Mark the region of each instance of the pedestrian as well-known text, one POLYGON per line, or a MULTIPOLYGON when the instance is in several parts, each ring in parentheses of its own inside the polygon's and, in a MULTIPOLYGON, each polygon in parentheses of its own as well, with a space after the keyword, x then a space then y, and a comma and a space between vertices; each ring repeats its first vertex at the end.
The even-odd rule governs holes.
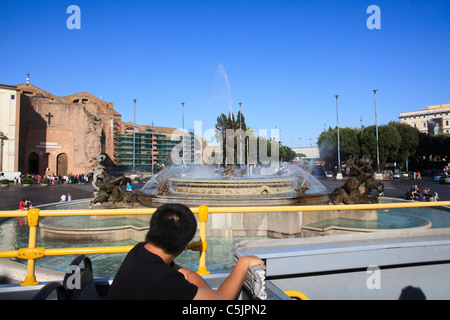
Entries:
POLYGON ((25 198, 24 201, 25 199, 25 205, 26 209, 32 209, 33 207, 29 198, 25 198))
POLYGON ((19 202, 19 210, 27 210, 25 203, 26 205, 26 200, 25 198, 23 199, 19 202))
POLYGON ((70 192, 67 197, 67 201, 71 201, 72 199, 72 195, 71 197, 70 192))
POLYGON ((60 202, 65 202, 66 200, 67 199, 65 194, 62 194, 60 198, 60 202))
POLYGON ((436 190, 433 190, 433 199, 435 202, 439 200, 439 196, 436 190))

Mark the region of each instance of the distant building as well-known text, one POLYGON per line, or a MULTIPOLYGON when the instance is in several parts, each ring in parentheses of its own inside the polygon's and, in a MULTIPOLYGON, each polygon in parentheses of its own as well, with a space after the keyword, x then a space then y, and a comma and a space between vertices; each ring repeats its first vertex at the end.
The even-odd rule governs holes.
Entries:
MULTIPOLYGON (((171 162, 171 152, 177 147, 180 152, 180 159, 184 159, 186 164, 190 164, 194 163, 195 147, 195 142, 193 138, 186 140, 184 147, 184 153, 182 152, 183 148, 180 136, 175 131, 180 129, 175 128, 143 125, 134 125, 132 122, 122 123, 121 130, 116 132, 115 147, 115 153, 119 165, 126 166, 133 166, 133 160, 136 167, 153 167, 166 163, 171 162)), ((194 136, 190 133, 190 137, 194 136)), ((202 139, 197 137, 200 141, 202 139)))
POLYGON ((17 91, 17 87, 13 86, 0 84, 0 171, 8 171, 12 172, 18 171, 19 163, 19 154, 18 156, 19 148, 19 127, 20 105, 20 95, 17 91))
POLYGON ((299 148, 292 148, 293 151, 297 154, 303 154, 306 156, 301 158, 303 159, 306 160, 316 160, 320 158, 320 152, 318 147, 303 147, 299 148))
POLYGON ((438 105, 427 106, 425 110, 405 112, 400 113, 399 117, 398 117, 401 123, 405 123, 417 129, 421 132, 432 135, 437 134, 446 133, 450 133, 450 104, 442 104, 438 105))

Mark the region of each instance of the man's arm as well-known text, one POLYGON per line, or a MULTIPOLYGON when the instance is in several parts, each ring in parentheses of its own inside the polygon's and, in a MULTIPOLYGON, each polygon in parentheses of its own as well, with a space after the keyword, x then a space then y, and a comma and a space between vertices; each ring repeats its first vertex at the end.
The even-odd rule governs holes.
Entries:
POLYGON ((191 270, 182 267, 177 265, 175 265, 176 270, 184 275, 185 279, 189 282, 195 285, 200 288, 210 288, 206 281, 197 273, 191 270))
MULTIPOLYGON (((221 299, 226 300, 230 300, 235 299, 240 291, 244 281, 247 271, 249 267, 259 265, 263 267, 264 263, 262 260, 255 256, 245 256, 238 259, 232 271, 229 275, 223 282, 220 286, 217 291, 210 289, 208 285, 205 287, 199 287, 198 291, 193 300, 217 300, 221 299)), ((195 273, 198 277, 202 277, 195 273)), ((201 280, 205 283, 203 279, 201 280)))

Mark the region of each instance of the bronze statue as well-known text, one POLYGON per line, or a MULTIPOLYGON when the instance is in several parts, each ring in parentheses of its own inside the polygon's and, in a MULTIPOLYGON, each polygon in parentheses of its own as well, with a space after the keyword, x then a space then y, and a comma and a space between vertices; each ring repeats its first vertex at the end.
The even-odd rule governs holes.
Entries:
POLYGON ((375 181, 375 180, 370 163, 366 159, 361 160, 355 159, 351 165, 350 173, 356 176, 347 180, 342 187, 336 188, 330 196, 329 204, 339 205, 340 204, 369 204, 378 202, 378 198, 384 191, 384 186, 382 183, 375 181), (372 189, 376 189, 376 194, 372 195, 371 194, 372 189))
POLYGON ((102 164, 104 160, 104 156, 97 156, 98 165, 94 171, 92 184, 97 193, 91 203, 91 208, 93 205, 102 206, 132 206, 136 202, 136 198, 134 194, 130 192, 126 192, 122 190, 122 185, 125 179, 125 176, 120 177, 115 179, 111 179, 110 175, 107 173, 106 169, 102 164))

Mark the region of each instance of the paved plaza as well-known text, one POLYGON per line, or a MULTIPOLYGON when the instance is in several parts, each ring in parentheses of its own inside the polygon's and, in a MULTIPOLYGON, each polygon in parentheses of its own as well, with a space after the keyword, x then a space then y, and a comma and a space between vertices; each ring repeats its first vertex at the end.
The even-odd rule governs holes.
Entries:
POLYGON ((92 198, 94 190, 91 184, 67 184, 43 186, 34 184, 28 187, 25 187, 21 185, 16 185, 10 184, 9 187, 0 189, 0 210, 13 210, 18 209, 19 203, 23 198, 29 198, 33 206, 56 202, 60 201, 61 195, 70 193, 73 200, 88 198, 92 198))
MULTIPOLYGON (((0 210, 16 210, 20 201, 24 198, 29 198, 34 206, 50 203, 58 202, 62 194, 71 194, 73 200, 92 198, 94 190, 91 184, 66 184, 45 186, 37 185, 32 185, 28 187, 10 184, 9 187, 0 189, 0 210)), ((403 198, 406 191, 412 184, 417 184, 420 189, 428 187, 433 191, 435 189, 438 193, 441 200, 450 200, 450 185, 442 184, 433 181, 432 177, 425 176, 420 180, 407 179, 397 180, 383 180, 385 188, 385 197, 403 198)), ((343 185, 345 181, 341 180, 327 179, 318 179, 331 193, 335 188, 343 185)), ((142 184, 132 186, 135 189, 142 188, 142 184)))

